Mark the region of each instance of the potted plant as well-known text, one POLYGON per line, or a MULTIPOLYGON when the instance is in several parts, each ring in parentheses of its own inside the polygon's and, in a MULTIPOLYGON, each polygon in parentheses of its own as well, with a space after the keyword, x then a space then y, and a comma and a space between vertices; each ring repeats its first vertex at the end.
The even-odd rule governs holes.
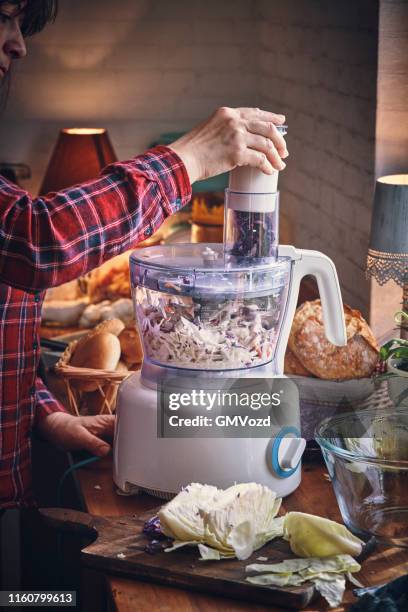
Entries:
MULTIPOLYGON (((408 340, 400 338, 395 338, 383 345, 380 350, 380 359, 382 363, 386 364, 386 373, 384 376, 388 381, 389 394, 396 406, 404 406, 408 407, 408 340)), ((402 327, 408 320, 408 315, 405 311, 396 314, 396 320, 402 327)))

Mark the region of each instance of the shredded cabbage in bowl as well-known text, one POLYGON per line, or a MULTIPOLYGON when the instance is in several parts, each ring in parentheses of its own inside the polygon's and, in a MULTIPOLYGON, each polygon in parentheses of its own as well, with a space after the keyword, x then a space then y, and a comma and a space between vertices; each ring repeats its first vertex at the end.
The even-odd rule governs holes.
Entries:
POLYGON ((273 314, 269 308, 263 308, 253 301, 240 299, 228 301, 221 304, 212 303, 210 309, 205 305, 196 305, 189 297, 165 296, 151 292, 137 303, 136 310, 144 346, 147 357, 157 362, 173 366, 200 369, 234 369, 254 366, 269 362, 273 359, 279 328, 279 309, 273 314))

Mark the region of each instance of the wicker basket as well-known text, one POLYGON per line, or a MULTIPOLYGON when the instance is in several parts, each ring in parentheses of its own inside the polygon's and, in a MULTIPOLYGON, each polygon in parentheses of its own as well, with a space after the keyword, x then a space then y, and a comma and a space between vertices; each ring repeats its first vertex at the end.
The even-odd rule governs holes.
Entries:
POLYGON ((85 414, 114 414, 117 392, 120 383, 133 373, 132 371, 118 371, 100 370, 70 366, 69 363, 79 341, 72 341, 65 350, 55 367, 55 371, 63 379, 65 386, 70 410, 73 415, 79 416, 85 414), (84 391, 79 388, 81 382, 95 382, 95 391, 84 391))

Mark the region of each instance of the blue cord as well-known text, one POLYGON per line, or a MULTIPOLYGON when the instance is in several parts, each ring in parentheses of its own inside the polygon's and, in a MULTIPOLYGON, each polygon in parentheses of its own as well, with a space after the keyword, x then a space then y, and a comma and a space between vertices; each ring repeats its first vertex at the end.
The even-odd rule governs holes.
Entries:
POLYGON ((102 458, 95 456, 89 458, 76 463, 71 466, 65 471, 60 480, 58 485, 57 492, 57 504, 60 508, 62 504, 62 493, 63 487, 65 480, 71 473, 77 469, 85 466, 96 461, 100 460, 102 458))

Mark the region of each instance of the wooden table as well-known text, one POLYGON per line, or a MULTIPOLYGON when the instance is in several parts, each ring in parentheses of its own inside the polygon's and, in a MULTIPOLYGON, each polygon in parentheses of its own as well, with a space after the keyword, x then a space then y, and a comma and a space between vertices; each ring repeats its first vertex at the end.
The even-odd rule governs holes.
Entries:
MULTIPOLYGON (((139 581, 107 576, 106 579, 113 608, 119 612, 227 612, 250 611, 257 612, 275 612, 278 608, 260 606, 247 602, 227 599, 139 581)), ((91 514, 109 516, 131 515, 158 506, 158 500, 146 495, 124 497, 117 494, 112 479, 112 462, 109 458, 77 471, 78 485, 83 498, 84 509, 91 514)), ((298 490, 284 500, 284 509, 305 511, 340 521, 340 515, 330 482, 325 477, 325 470, 323 465, 314 462, 303 466, 303 476, 302 483, 298 490)), ((358 578, 366 586, 387 582, 403 574, 408 572, 408 551, 395 548, 381 548, 365 561, 358 578)), ((307 608, 308 612, 328 609, 323 600, 319 598, 311 607, 307 608)), ((347 609, 347 605, 355 600, 349 588, 345 597, 345 607, 338 608, 338 611, 347 609)))

